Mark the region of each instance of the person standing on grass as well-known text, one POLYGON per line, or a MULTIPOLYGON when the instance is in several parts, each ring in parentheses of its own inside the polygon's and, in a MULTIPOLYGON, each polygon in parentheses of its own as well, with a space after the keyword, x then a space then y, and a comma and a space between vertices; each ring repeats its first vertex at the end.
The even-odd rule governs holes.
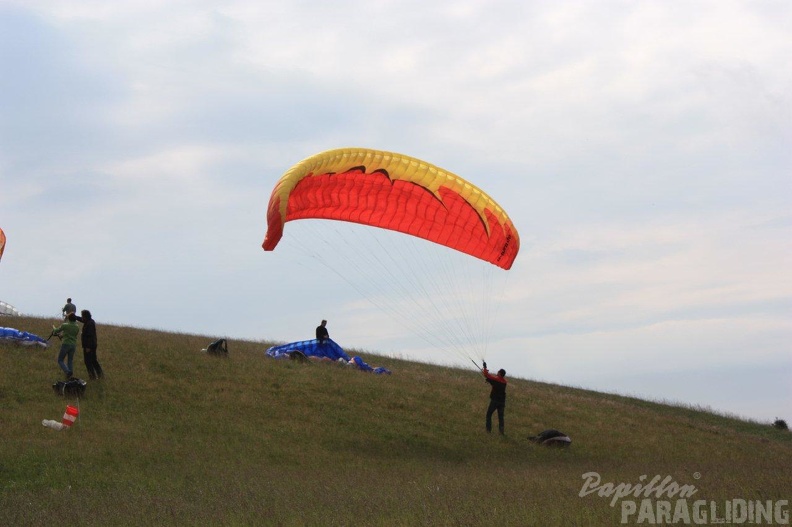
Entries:
POLYGON ((76 350, 77 336, 80 330, 76 322, 76 316, 74 312, 69 312, 63 324, 59 327, 53 326, 53 335, 62 337, 62 342, 57 361, 59 366, 65 373, 67 380, 73 378, 73 358, 76 350), (67 362, 63 361, 67 358, 67 362))
POLYGON ((493 375, 489 373, 486 362, 483 362, 483 367, 482 372, 487 383, 491 384, 490 403, 486 415, 486 421, 485 423, 487 432, 492 432, 492 415, 496 410, 498 414, 499 434, 504 435, 505 431, 504 420, 504 416, 506 397, 507 380, 505 378, 506 372, 503 368, 498 371, 497 375, 493 375))
POLYGON ((90 379, 101 379, 103 376, 103 371, 98 361, 97 354, 98 341, 97 336, 96 325, 89 310, 82 310, 81 315, 74 318, 83 324, 81 339, 84 360, 90 379))
POLYGON ((316 340, 320 343, 318 344, 322 344, 329 339, 329 333, 326 327, 327 320, 322 320, 320 325, 316 329, 316 340))
POLYGON ((64 320, 65 320, 68 314, 71 313, 76 313, 76 306, 72 303, 72 299, 71 298, 67 298, 66 303, 62 308, 62 312, 64 320))

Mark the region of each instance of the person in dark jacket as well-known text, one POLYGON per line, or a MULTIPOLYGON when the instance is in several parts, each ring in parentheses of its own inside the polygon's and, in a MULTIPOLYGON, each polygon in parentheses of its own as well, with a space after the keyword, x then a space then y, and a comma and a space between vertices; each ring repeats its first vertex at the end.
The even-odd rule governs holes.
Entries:
POLYGON ((316 340, 321 344, 322 344, 329 339, 329 333, 326 327, 327 322, 326 320, 322 320, 320 325, 316 329, 316 340))
POLYGON ((487 383, 491 384, 490 403, 486 415, 486 428, 487 432, 492 432, 492 415, 496 410, 498 414, 499 434, 504 435, 504 413, 505 409, 507 381, 505 378, 506 372, 504 369, 500 369, 496 375, 490 374, 487 368, 486 362, 484 362, 482 372, 487 383))
POLYGON ((83 350, 84 361, 89 374, 89 379, 101 379, 103 376, 103 371, 97 359, 97 351, 98 343, 96 325, 89 310, 82 310, 81 315, 75 318, 83 324, 81 338, 81 342, 83 350))

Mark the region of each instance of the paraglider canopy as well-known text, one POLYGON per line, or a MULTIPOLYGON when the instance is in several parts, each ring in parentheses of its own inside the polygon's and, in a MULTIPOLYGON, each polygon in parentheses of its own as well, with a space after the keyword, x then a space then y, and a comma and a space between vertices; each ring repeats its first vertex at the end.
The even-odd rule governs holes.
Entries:
POLYGON ((316 339, 301 341, 270 347, 265 353, 272 358, 281 358, 287 356, 288 352, 297 351, 308 357, 327 358, 331 360, 337 360, 341 358, 348 362, 350 358, 339 345, 330 339, 320 342, 316 339))
POLYGON ((34 346, 47 347, 48 345, 47 340, 37 335, 25 331, 21 331, 14 328, 0 327, 0 343, 7 342, 27 346, 34 346))
POLYGON ((300 360, 317 359, 324 359, 339 362, 353 366, 360 370, 377 374, 391 374, 391 371, 383 367, 379 367, 375 368, 370 366, 357 356, 350 358, 343 349, 335 342, 329 338, 322 341, 315 339, 290 343, 271 347, 266 351, 266 355, 272 358, 279 359, 287 358, 300 360))
POLYGON ((274 250, 282 236, 285 222, 305 218, 330 219, 364 224, 405 233, 443 245, 481 259, 505 269, 510 268, 519 250, 519 235, 505 211, 483 191, 468 181, 429 163, 402 154, 362 148, 342 148, 319 153, 296 164, 284 174, 273 190, 268 207, 268 230, 262 246, 267 251, 274 250))
POLYGON ((0 230, 0 259, 1 261, 2 257, 5 247, 6 243, 6 237, 4 232, 1 227, 0 230))

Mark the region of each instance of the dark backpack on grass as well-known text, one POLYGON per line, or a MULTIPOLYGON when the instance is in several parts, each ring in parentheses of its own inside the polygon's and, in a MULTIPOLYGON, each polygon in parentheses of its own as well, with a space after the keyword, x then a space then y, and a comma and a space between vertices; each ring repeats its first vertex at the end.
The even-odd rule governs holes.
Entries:
POLYGON ((571 439, 564 433, 554 429, 550 429, 542 432, 537 435, 528 438, 530 441, 547 446, 568 447, 571 443, 571 439))
POLYGON ((227 343, 225 339, 220 339, 213 342, 207 347, 205 351, 210 354, 220 356, 227 356, 228 352, 227 343))
POLYGON ((52 386, 55 393, 62 396, 81 396, 84 394, 87 383, 81 379, 71 379, 66 381, 56 381, 52 386))

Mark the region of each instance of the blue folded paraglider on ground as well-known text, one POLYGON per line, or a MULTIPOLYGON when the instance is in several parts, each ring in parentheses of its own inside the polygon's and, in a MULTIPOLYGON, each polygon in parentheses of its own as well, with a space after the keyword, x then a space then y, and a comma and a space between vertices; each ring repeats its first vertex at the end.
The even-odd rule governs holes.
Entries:
POLYGON ((364 371, 372 372, 376 374, 391 374, 390 370, 383 367, 374 368, 370 366, 362 360, 359 356, 355 356, 352 361, 358 368, 364 371))
POLYGON ((301 341, 270 347, 266 352, 267 356, 278 359, 285 359, 292 358, 294 353, 298 353, 307 358, 324 359, 337 362, 342 361, 346 364, 354 366, 363 371, 371 372, 377 374, 391 374, 391 371, 383 367, 374 368, 365 363, 360 357, 356 357, 350 358, 342 348, 336 343, 332 339, 328 339, 321 343, 315 339, 310 340, 301 341))
POLYGON ((267 355, 274 358, 289 358, 290 352, 297 351, 301 352, 305 357, 327 358, 335 361, 341 358, 347 361, 351 360, 350 358, 339 345, 329 338, 322 343, 315 339, 295 342, 272 347, 267 350, 267 355))
POLYGON ((22 331, 12 328, 1 327, 0 330, 0 342, 9 342, 27 346, 36 345, 44 347, 49 346, 46 340, 36 335, 25 331, 22 331))

